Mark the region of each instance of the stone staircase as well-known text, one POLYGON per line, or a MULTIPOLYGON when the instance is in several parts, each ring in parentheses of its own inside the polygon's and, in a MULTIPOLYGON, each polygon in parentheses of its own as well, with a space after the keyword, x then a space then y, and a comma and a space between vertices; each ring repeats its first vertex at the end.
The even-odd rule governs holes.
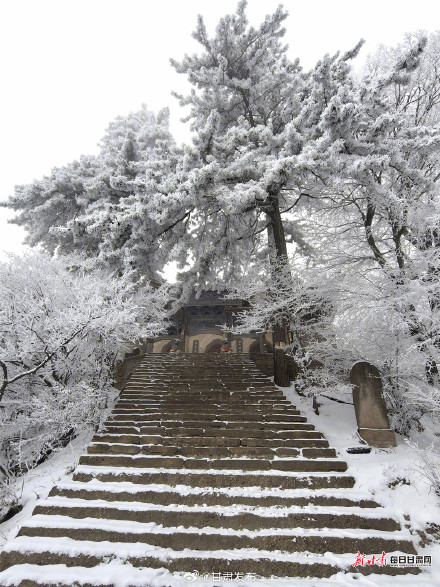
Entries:
MULTIPOLYGON (((224 580, 266 585, 308 577, 325 578, 340 572, 401 574, 403 569, 375 565, 352 567, 358 552, 374 555, 399 553, 416 554, 408 531, 374 501, 358 491, 345 463, 319 434, 249 358, 240 355, 148 354, 126 385, 108 421, 93 440, 70 481, 54 487, 48 498, 36 506, 32 517, 7 546, 0 558, 0 585, 40 586, 45 585, 183 585, 193 581, 198 573, 203 585, 219 585, 224 580)), ((405 572, 418 572, 408 567, 405 572)))

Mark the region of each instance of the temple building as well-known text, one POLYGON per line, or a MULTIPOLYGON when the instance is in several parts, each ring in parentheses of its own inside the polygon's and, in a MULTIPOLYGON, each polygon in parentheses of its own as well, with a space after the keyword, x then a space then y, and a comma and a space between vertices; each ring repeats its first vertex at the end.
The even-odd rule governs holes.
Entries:
POLYGON ((207 290, 202 292, 198 295, 193 294, 189 300, 175 315, 172 319, 172 325, 165 334, 149 341, 149 352, 164 353, 177 349, 186 353, 213 353, 220 352, 222 347, 226 346, 236 353, 271 353, 273 348, 272 332, 238 335, 232 334, 223 328, 233 326, 237 314, 247 310, 250 305, 248 301, 237 299, 225 299, 221 293, 207 290))

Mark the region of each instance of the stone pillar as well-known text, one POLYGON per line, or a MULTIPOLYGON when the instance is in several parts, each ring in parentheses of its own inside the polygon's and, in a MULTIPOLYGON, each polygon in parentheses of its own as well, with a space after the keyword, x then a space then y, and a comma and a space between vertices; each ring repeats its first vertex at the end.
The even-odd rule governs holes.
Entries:
POLYGON ((288 387, 290 384, 290 378, 289 373, 288 362, 287 357, 285 353, 282 349, 277 347, 278 348, 274 348, 274 381, 276 385, 283 387, 288 387))
POLYGON ((359 435, 370 445, 374 447, 392 447, 396 446, 395 432, 390 429, 386 406, 382 393, 382 385, 380 373, 377 368, 367 362, 358 362, 352 368, 350 374, 350 382, 354 385, 353 390, 353 399, 359 435))

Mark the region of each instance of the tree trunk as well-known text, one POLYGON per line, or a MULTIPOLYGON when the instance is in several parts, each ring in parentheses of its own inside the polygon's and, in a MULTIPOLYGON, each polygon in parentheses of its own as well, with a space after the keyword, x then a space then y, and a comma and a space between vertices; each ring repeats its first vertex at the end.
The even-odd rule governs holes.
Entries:
MULTIPOLYGON (((269 220, 268 231, 269 243, 272 243, 275 254, 274 258, 278 260, 283 258, 287 258, 287 249, 284 230, 279 205, 279 194, 274 192, 269 194, 268 205, 266 212, 269 220)), ((272 255, 270 259, 274 259, 272 255)))
MULTIPOLYGON (((268 236, 270 251, 270 260, 272 267, 272 271, 280 271, 280 265, 282 270, 284 266, 287 266, 287 249, 284 230, 279 205, 279 190, 269 192, 268 203, 266 211, 269 220, 268 227, 268 236)), ((274 378, 275 384, 285 387, 290 386, 290 378, 287 357, 285 353, 281 348, 277 347, 277 343, 283 345, 288 343, 287 325, 284 320, 283 323, 274 325, 273 331, 274 349, 274 378)))
MULTIPOLYGON (((287 249, 284 230, 279 205, 279 191, 269 192, 268 205, 266 209, 266 213, 269 220, 267 228, 268 234, 270 260, 272 267, 272 271, 280 271, 280 263, 283 267, 287 262, 287 249)), ((287 344, 288 340, 287 331, 287 324, 276 324, 273 330, 274 340, 274 344, 278 343, 287 344)))

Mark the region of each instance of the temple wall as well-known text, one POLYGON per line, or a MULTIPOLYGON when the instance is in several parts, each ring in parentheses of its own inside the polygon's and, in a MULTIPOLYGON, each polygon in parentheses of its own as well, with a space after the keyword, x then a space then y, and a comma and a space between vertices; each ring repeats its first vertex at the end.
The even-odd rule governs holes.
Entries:
MULTIPOLYGON (((204 332, 190 333, 185 336, 184 347, 182 347, 183 352, 189 353, 196 352, 200 353, 211 352, 219 352, 221 346, 226 337, 225 333, 220 331, 216 332, 208 332, 204 332), (194 342, 198 343, 198 348, 195 348, 194 342)), ((230 345, 234 353, 252 354, 261 352, 260 344, 260 340, 258 336, 239 336, 237 335, 232 337, 230 345)), ((169 351, 176 336, 156 338, 152 343, 152 348, 150 352, 157 353, 165 353, 169 351)), ((271 352, 272 349, 270 343, 266 347, 266 352, 271 352)))
POLYGON ((187 337, 187 348, 184 350, 187 352, 192 353, 194 348, 194 341, 198 341, 198 353, 205 353, 207 349, 209 350, 209 346, 216 346, 221 345, 225 337, 223 333, 219 332, 204 333, 200 332, 202 333, 190 334, 187 337))
POLYGON ((256 352, 260 352, 259 338, 254 336, 233 336, 231 343, 231 347, 234 352, 241 353, 249 354, 251 351, 251 346, 256 347, 256 352), (241 342, 241 350, 240 347, 240 340, 241 342))
POLYGON ((152 352, 155 353, 160 353, 169 352, 170 348, 175 337, 171 337, 167 339, 163 339, 155 340, 154 339, 152 352))

